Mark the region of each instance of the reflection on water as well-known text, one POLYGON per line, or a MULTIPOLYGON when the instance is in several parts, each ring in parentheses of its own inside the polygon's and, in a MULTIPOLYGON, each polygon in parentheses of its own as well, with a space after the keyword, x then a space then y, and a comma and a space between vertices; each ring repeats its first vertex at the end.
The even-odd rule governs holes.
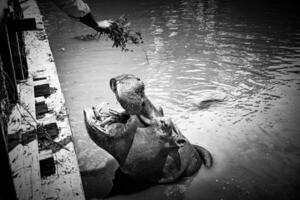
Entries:
MULTIPOLYGON (((171 116, 191 142, 204 146, 212 152, 215 160, 215 166, 209 170, 202 168, 194 177, 185 179, 173 184, 156 186, 131 195, 111 197, 107 199, 266 199, 296 199, 299 190, 300 148, 300 123, 299 119, 300 103, 300 29, 296 6, 288 2, 275 1, 271 3, 256 1, 205 0, 147 1, 96 0, 88 1, 98 19, 116 18, 125 12, 135 29, 141 31, 146 45, 134 48, 134 53, 125 53, 111 47, 112 43, 106 40, 85 42, 71 39, 75 36, 92 32, 89 28, 71 20, 50 3, 41 0, 41 7, 44 12, 51 44, 70 115, 71 125, 76 140, 79 163, 84 169, 85 157, 96 152, 101 156, 106 153, 95 146, 91 147, 83 122, 82 111, 84 107, 89 107, 102 101, 117 102, 108 86, 109 78, 122 73, 132 73, 141 77, 146 82, 146 93, 155 104, 163 106, 166 115, 171 116)), ((102 187, 103 195, 107 189, 102 187)))

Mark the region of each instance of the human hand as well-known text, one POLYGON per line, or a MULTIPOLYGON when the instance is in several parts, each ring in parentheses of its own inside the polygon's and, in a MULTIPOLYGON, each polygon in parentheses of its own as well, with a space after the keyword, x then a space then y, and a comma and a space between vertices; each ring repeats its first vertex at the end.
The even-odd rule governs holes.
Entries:
POLYGON ((97 22, 98 25, 97 30, 99 32, 109 33, 111 29, 113 21, 111 20, 105 20, 97 22))
POLYGON ((97 22, 99 28, 106 29, 110 28, 113 22, 112 20, 105 20, 97 22))

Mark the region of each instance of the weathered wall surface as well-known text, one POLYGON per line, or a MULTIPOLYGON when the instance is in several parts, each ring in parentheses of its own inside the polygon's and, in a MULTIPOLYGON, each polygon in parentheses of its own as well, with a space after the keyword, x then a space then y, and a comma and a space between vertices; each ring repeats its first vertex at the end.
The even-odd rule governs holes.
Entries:
MULTIPOLYGON (((6 123, 6 117, 5 113, 8 114, 9 106, 9 105, 5 81, 5 75, 3 69, 3 65, 1 55, 0 56, 0 112, 1 120, 4 120, 6 123)), ((7 8, 7 1, 9 0, 0 0, 0 30, 1 32, 3 18, 4 14, 4 9, 7 8)))
POLYGON ((5 122, 2 124, 6 124, 7 122, 7 116, 9 113, 9 105, 8 94, 6 88, 5 73, 3 69, 1 57, 0 55, 0 117, 2 122, 5 122))
POLYGON ((4 9, 7 8, 7 4, 8 0, 0 0, 0 26, 2 23, 4 13, 4 9))
MULTIPOLYGON (((28 31, 14 29, 18 26, 8 26, 5 19, 11 19, 17 21, 22 15, 16 17, 19 4, 13 4, 19 0, 12 1, 12 7, 11 12, 6 17, 5 10, 8 1, 0 0, 1 27, 0 34, 0 125, 1 135, 0 139, 1 154, 1 162, 4 166, 6 162, 9 170, 4 172, 14 185, 9 188, 16 188, 14 192, 17 199, 62 199, 83 200, 84 196, 80 174, 74 147, 72 140, 72 134, 69 123, 68 115, 64 104, 64 100, 57 74, 56 69, 43 24, 42 17, 36 4, 35 0, 31 0, 25 1, 22 5, 24 18, 34 18, 39 29, 28 31), (41 103, 47 111, 42 115, 38 115, 41 103), (47 130, 48 125, 55 125, 56 128, 47 130), (8 158, 4 164, 2 157, 3 154, 8 158), (47 86, 41 94, 41 86, 47 86), (50 135, 50 131, 55 132, 55 135, 50 135), (21 62, 22 58, 26 65, 21 62), (29 72, 26 77, 23 75, 29 72), (26 50, 26 57, 24 53, 26 50)), ((2 194, 7 193, 6 188, 4 192, 0 191, 0 199, 15 199, 15 197, 2 197, 2 194)))

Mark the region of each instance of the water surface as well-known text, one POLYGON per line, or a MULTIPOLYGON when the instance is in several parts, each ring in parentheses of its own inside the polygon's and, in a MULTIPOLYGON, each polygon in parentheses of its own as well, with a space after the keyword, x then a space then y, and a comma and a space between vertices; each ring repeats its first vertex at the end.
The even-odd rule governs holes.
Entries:
MULTIPOLYGON (((134 194, 112 196, 107 199, 267 199, 296 199, 300 189, 299 171, 300 167, 300 75, 300 18, 297 14, 297 7, 290 2, 274 1, 272 3, 259 1, 203 0, 164 0, 140 1, 136 0, 124 1, 119 0, 87 1, 98 19, 118 18, 121 14, 126 14, 135 30, 141 31, 145 41, 145 45, 137 47, 130 46, 135 51, 124 53, 119 49, 111 48, 112 42, 104 39, 86 42, 73 39, 73 37, 94 31, 69 18, 51 3, 43 0, 40 4, 44 15, 51 45, 70 116, 80 167, 84 168, 86 156, 98 152, 100 159, 106 153, 90 142, 84 126, 82 110, 103 101, 117 104, 108 84, 110 78, 123 73, 132 73, 140 77, 146 83, 146 92, 155 105, 162 105, 166 115, 171 117, 191 142, 203 146, 212 152, 215 161, 213 169, 201 168, 199 172, 192 177, 183 179, 173 184, 155 186, 134 194), (219 100, 203 106, 200 102, 209 99, 219 100)), ((86 194, 96 190, 105 195, 110 186, 96 185, 89 185, 86 194)))

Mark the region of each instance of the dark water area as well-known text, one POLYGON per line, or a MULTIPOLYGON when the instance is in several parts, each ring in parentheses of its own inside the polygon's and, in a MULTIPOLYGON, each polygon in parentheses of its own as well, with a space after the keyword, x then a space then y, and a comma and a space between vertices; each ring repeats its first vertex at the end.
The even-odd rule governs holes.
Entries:
MULTIPOLYGON (((155 105, 162 105, 166 115, 171 117, 190 141, 209 149, 212 153, 215 161, 212 169, 201 168, 194 176, 182 179, 175 183, 150 187, 132 194, 110 196, 106 199, 190 199, 297 199, 300 194, 300 64, 300 17, 297 6, 290 1, 182 0, 123 1, 119 0, 87 1, 98 20, 118 18, 121 14, 126 14, 134 29, 141 32, 145 42, 142 46, 129 46, 134 52, 121 52, 120 49, 111 48, 112 42, 104 39, 97 41, 84 41, 74 40, 75 36, 94 32, 89 28, 72 20, 50 2, 41 0, 40 7, 44 15, 50 42, 70 116, 70 120, 76 144, 77 153, 81 170, 89 161, 91 166, 95 160, 88 160, 88 156, 97 153, 104 166, 107 158, 106 153, 91 142, 85 129, 82 110, 104 101, 118 105, 108 83, 110 78, 123 73, 133 73, 145 81, 146 93, 155 105)), ((96 190, 104 196, 110 189, 106 179, 100 176, 100 184, 89 185, 85 192, 89 194, 96 190)))

